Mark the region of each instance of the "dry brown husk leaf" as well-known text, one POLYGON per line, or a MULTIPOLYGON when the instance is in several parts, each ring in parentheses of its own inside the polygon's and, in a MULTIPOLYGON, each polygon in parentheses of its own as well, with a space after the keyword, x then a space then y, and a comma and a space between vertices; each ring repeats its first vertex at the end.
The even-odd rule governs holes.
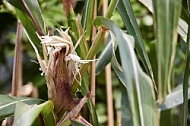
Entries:
MULTIPOLYGON (((75 111, 75 117, 79 112, 81 108, 76 106, 76 105, 80 106, 85 104, 83 103, 86 102, 89 97, 85 98, 85 100, 81 100, 81 102, 72 95, 71 87, 74 81, 76 75, 79 74, 79 65, 82 61, 77 55, 73 48, 73 44, 71 39, 69 35, 68 34, 68 30, 64 31, 60 30, 62 29, 57 29, 58 33, 59 32, 60 36, 39 36, 40 39, 42 44, 44 56, 43 61, 42 59, 38 53, 37 49, 30 39, 29 39, 36 53, 42 72, 45 76, 48 89, 48 93, 49 99, 53 101, 54 105, 54 111, 60 120, 66 110, 71 112, 75 111)), ((86 60, 85 63, 87 62, 86 60)))

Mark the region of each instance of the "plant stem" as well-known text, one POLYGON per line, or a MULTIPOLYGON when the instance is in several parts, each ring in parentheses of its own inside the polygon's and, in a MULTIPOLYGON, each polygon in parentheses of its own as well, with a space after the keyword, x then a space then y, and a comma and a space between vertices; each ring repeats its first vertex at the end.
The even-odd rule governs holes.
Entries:
MULTIPOLYGON (((110 63, 105 67, 105 71, 106 87, 106 92, 107 96, 106 94, 107 100, 107 108, 108 120, 108 124, 106 125, 110 126, 114 126, 114 118, 113 105, 113 101, 112 96, 113 98, 112 93, 113 93, 112 90, 112 78, 111 65, 110 63)), ((103 7, 103 15, 105 15, 106 17, 106 12, 108 8, 108 0, 104 0, 103 7)), ((105 39, 106 41, 107 36, 106 34, 104 41, 105 39)), ((108 16, 111 15, 107 13, 107 17, 108 16)))
POLYGON ((19 96, 19 90, 21 89, 22 83, 22 40, 21 42, 22 36, 22 25, 20 21, 18 21, 17 28, 17 36, 15 45, 15 49, 14 64, 13 68, 12 81, 12 87, 11 94, 14 96, 19 96))
MULTIPOLYGON (((95 98, 96 86, 95 82, 96 84, 95 78, 96 80, 96 75, 95 74, 96 70, 95 72, 96 62, 94 61, 92 61, 91 66, 91 77, 90 81, 91 79, 90 87, 91 85, 90 89, 92 93, 92 96, 95 96, 90 99, 92 99, 92 103, 94 107, 95 105, 95 98)), ((94 0, 94 8, 93 17, 94 19, 97 15, 97 0, 94 0)), ((93 39, 95 38, 96 34, 96 29, 94 26, 92 29, 92 38, 91 36, 92 44, 94 42, 93 39)), ((94 56, 93 58, 95 61, 96 56, 94 56)))
POLYGON ((110 19, 112 15, 115 10, 116 7, 119 0, 111 0, 108 8, 106 12, 105 17, 106 18, 110 19))
MULTIPOLYGON (((23 28, 21 23, 22 22, 18 21, 17 26, 17 32, 15 46, 15 51, 14 62, 13 66, 12 81, 11 95, 14 96, 20 96, 21 94, 20 95, 20 91, 22 84, 22 40, 21 42, 22 36, 22 28, 23 28)), ((13 123, 14 118, 12 117, 11 117, 7 118, 6 126, 7 125, 12 125, 13 123)))
POLYGON ((112 79, 111 75, 112 77, 111 72, 111 65, 110 63, 106 66, 105 71, 106 76, 105 74, 106 78, 106 87, 107 101, 107 106, 108 120, 108 126, 114 126, 114 117, 113 106, 113 102, 112 93, 113 95, 112 88, 112 79))

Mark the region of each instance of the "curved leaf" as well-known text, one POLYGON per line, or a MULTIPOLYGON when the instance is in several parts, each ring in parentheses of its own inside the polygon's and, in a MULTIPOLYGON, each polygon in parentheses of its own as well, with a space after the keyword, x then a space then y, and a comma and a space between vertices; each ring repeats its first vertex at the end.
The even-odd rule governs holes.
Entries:
MULTIPOLYGON (((9 0, 9 4, 10 3, 15 7, 24 13, 28 16, 29 16, 33 23, 39 34, 42 35, 45 33, 45 29, 43 28, 45 28, 43 19, 42 17, 40 8, 37 0, 9 0)), ((20 19, 20 16, 19 17, 20 19)))
POLYGON ((30 38, 37 48, 41 56, 42 54, 42 49, 39 38, 38 39, 37 32, 40 35, 45 35, 45 27, 44 22, 42 17, 40 7, 39 9, 38 1, 36 0, 9 0, 9 4, 10 2, 15 8, 16 6, 16 13, 19 19, 20 19, 30 38))
POLYGON ((41 112, 44 117, 45 117, 50 114, 51 114, 51 113, 53 109, 53 105, 52 101, 46 101, 46 102, 39 105, 36 105, 30 106, 22 102, 18 102, 16 105, 16 107, 14 117, 15 118, 14 121, 13 126, 28 126, 32 125, 35 120, 35 118, 36 120, 41 112))
POLYGON ((100 17, 99 17, 94 20, 94 24, 97 26, 105 27, 106 29, 110 29, 118 43, 119 47, 120 56, 122 65, 122 68, 121 73, 123 70, 124 84, 125 86, 127 91, 130 104, 130 108, 134 126, 157 126, 158 124, 158 116, 157 118, 158 111, 154 103, 155 103, 155 99, 153 85, 151 80, 150 77, 145 74, 142 69, 141 69, 136 57, 132 43, 134 42, 134 38, 133 40, 132 37, 128 35, 124 35, 124 34, 115 23, 110 20, 100 17))
MULTIPOLYGON (((165 100, 162 105, 161 105, 158 107, 162 110, 161 111, 170 109, 179 105, 183 103, 183 87, 182 85, 178 85, 174 90, 173 92, 167 95, 165 100)), ((188 94, 188 99, 190 99, 190 89, 188 88, 189 89, 188 94)), ((158 102, 157 103, 158 105, 158 102)))
POLYGON ((111 41, 110 36, 110 34, 107 39, 106 45, 104 49, 98 58, 98 59, 96 63, 96 74, 100 74, 100 73, 106 66, 109 62, 111 62, 112 55, 113 41, 111 41))
POLYGON ((0 120, 9 116, 13 115, 13 114, 15 110, 15 106, 18 101, 21 101, 25 103, 30 105, 33 104, 38 104, 42 102, 44 100, 39 99, 35 99, 26 97, 20 97, 22 98, 15 97, 4 95, 0 95, 0 100, 1 98, 0 105, 0 120))
POLYGON ((154 84, 154 77, 151 65, 146 51, 144 45, 143 39, 135 17, 131 6, 130 4, 130 0, 120 0, 118 4, 117 8, 121 16, 121 18, 122 18, 127 30, 129 33, 129 34, 133 36, 135 40, 135 48, 136 48, 139 55, 146 70, 146 71, 150 76, 154 84))
POLYGON ((34 44, 37 48, 39 52, 39 53, 42 57, 43 52, 42 54, 42 49, 39 38, 38 38, 37 34, 37 30, 32 22, 32 20, 24 13, 18 9, 16 9, 17 15, 22 23, 30 39, 34 44))

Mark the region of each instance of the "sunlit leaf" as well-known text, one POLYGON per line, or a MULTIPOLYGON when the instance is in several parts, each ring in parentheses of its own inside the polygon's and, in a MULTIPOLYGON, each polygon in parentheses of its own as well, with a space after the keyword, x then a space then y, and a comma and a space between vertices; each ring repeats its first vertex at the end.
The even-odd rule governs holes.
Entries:
POLYGON ((35 118, 36 120, 41 112, 45 119, 47 116, 47 115, 51 114, 52 110, 53 112, 53 105, 52 101, 46 101, 46 102, 39 105, 34 105, 30 106, 24 103, 20 102, 19 101, 16 105, 15 113, 14 115, 15 119, 13 125, 14 126, 28 126, 32 125, 35 120, 35 118))
MULTIPOLYGON (((179 105, 183 103, 183 89, 182 85, 178 85, 174 90, 173 92, 167 95, 165 100, 159 107, 162 111, 165 110, 170 109, 179 105)), ((190 90, 188 93, 188 99, 190 99, 190 90)))
POLYGON ((19 97, 14 97, 6 95, 0 95, 0 100, 1 98, 0 103, 0 120, 6 117, 13 115, 13 114, 15 110, 15 106, 18 101, 21 101, 25 103, 30 105, 33 104, 38 104, 42 102, 44 100, 38 99, 36 99, 24 97, 18 98, 19 97))
POLYGON ((179 19, 178 28, 178 32, 186 43, 187 40, 187 35, 188 29, 188 25, 183 19, 179 19))
POLYGON ((147 7, 147 9, 151 12, 153 12, 153 7, 152 0, 137 0, 147 7))

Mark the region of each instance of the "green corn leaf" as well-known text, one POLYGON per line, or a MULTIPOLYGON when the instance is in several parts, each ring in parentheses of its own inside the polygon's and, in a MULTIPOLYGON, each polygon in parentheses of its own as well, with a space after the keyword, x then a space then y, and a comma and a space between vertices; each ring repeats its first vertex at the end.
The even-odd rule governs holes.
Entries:
POLYGON ((45 28, 43 19, 42 17, 40 8, 37 0, 31 0, 33 1, 29 0, 8 0, 9 2, 10 3, 15 7, 24 13, 28 16, 29 16, 38 32, 39 35, 43 35, 45 33, 45 29, 43 28, 45 28))
POLYGON ((95 26, 104 27, 110 30, 113 34, 118 43, 122 66, 122 70, 124 79, 124 87, 125 85, 127 91, 130 104, 130 109, 132 114, 133 125, 136 126, 157 126, 158 124, 158 116, 157 118, 158 111, 155 105, 155 101, 153 85, 151 80, 141 69, 136 57, 132 43, 134 42, 134 39, 130 36, 124 34, 115 23, 110 20, 101 17, 97 17, 94 21, 95 26))
POLYGON ((22 102, 18 102, 16 105, 16 107, 14 117, 15 118, 14 121, 13 126, 29 126, 33 124, 34 122, 38 117, 41 112, 44 118, 46 118, 53 110, 53 105, 52 101, 46 101, 46 102, 39 105, 36 105, 30 106, 22 102))
POLYGON ((154 78, 152 68, 146 51, 144 46, 143 39, 140 32, 137 22, 135 17, 129 0, 120 0, 117 7, 118 10, 129 34, 133 36, 135 40, 135 48, 136 48, 139 55, 142 61, 142 63, 143 63, 147 73, 149 74, 154 84, 154 78))
POLYGON ((160 102, 161 103, 162 103, 166 96, 168 92, 168 90, 172 90, 170 89, 171 85, 171 81, 170 83, 172 69, 176 46, 177 38, 177 30, 178 20, 180 15, 181 9, 181 0, 173 1, 175 0, 155 0, 157 1, 153 1, 153 5, 156 23, 156 35, 157 39, 156 48, 157 52, 158 70, 158 83, 157 81, 159 92, 158 98, 160 102))
POLYGON ((29 17, 24 13, 18 9, 16 9, 17 16, 18 16, 26 31, 29 37, 34 44, 38 50, 40 55, 42 56, 43 52, 42 51, 42 47, 40 43, 40 40, 37 35, 37 30, 29 17))
POLYGON ((114 44, 113 41, 110 40, 114 40, 110 38, 110 35, 109 35, 106 42, 106 45, 100 56, 99 56, 97 61, 96 64, 96 74, 100 74, 101 71, 105 68, 107 64, 111 62, 112 55, 113 51, 112 53, 113 49, 112 51, 113 45, 114 44))
POLYGON ((135 126, 133 124, 132 115, 130 109, 130 104, 129 99, 127 93, 127 91, 125 90, 123 91, 122 92, 122 98, 121 105, 122 103, 121 108, 121 116, 122 116, 121 120, 123 125, 127 124, 127 126, 135 126))
POLYGON ((71 125, 74 126, 86 126, 86 125, 80 122, 76 121, 72 121, 71 125))
MULTIPOLYGON (((122 116, 121 120, 122 124, 127 124, 129 126, 133 126, 133 122, 131 113, 130 108, 131 108, 130 105, 129 99, 127 94, 127 90, 122 90, 122 94, 121 107, 121 118, 122 116)), ((116 58, 115 54, 113 54, 112 61, 111 60, 112 67, 118 77, 123 84, 125 88, 126 89, 127 89, 126 82, 128 81, 126 81, 124 73, 122 68, 118 62, 116 58)))
POLYGON ((89 40, 91 35, 92 27, 93 14, 94 6, 94 0, 86 0, 85 2, 85 6, 83 11, 82 22, 83 29, 87 31, 86 33, 86 37, 88 41, 89 40))
MULTIPOLYGON (((161 111, 170 109, 179 105, 183 103, 184 102, 183 97, 183 87, 181 84, 179 85, 175 88, 173 89, 172 93, 168 94, 166 97, 165 101, 160 106, 158 105, 160 109, 161 109, 161 111)), ((188 93, 188 99, 190 99, 190 90, 188 93)), ((157 103, 158 104, 158 100, 157 103)), ((188 89, 189 91, 189 88, 188 89)))
POLYGON ((45 31, 46 33, 44 22, 42 16, 41 11, 39 7, 38 2, 37 0, 9 0, 9 1, 16 9, 16 13, 18 17, 23 25, 31 40, 37 48, 38 50, 40 55, 42 56, 42 49, 39 38, 38 39, 37 32, 40 35, 45 35, 45 31))
POLYGON ((0 103, 0 120, 1 120, 9 116, 13 115, 13 114, 15 110, 15 106, 18 101, 21 101, 25 103, 30 105, 33 104, 38 104, 42 102, 44 100, 38 99, 36 99, 24 97, 18 98, 19 97, 14 97, 6 95, 0 95, 0 100, 1 98, 0 103))

